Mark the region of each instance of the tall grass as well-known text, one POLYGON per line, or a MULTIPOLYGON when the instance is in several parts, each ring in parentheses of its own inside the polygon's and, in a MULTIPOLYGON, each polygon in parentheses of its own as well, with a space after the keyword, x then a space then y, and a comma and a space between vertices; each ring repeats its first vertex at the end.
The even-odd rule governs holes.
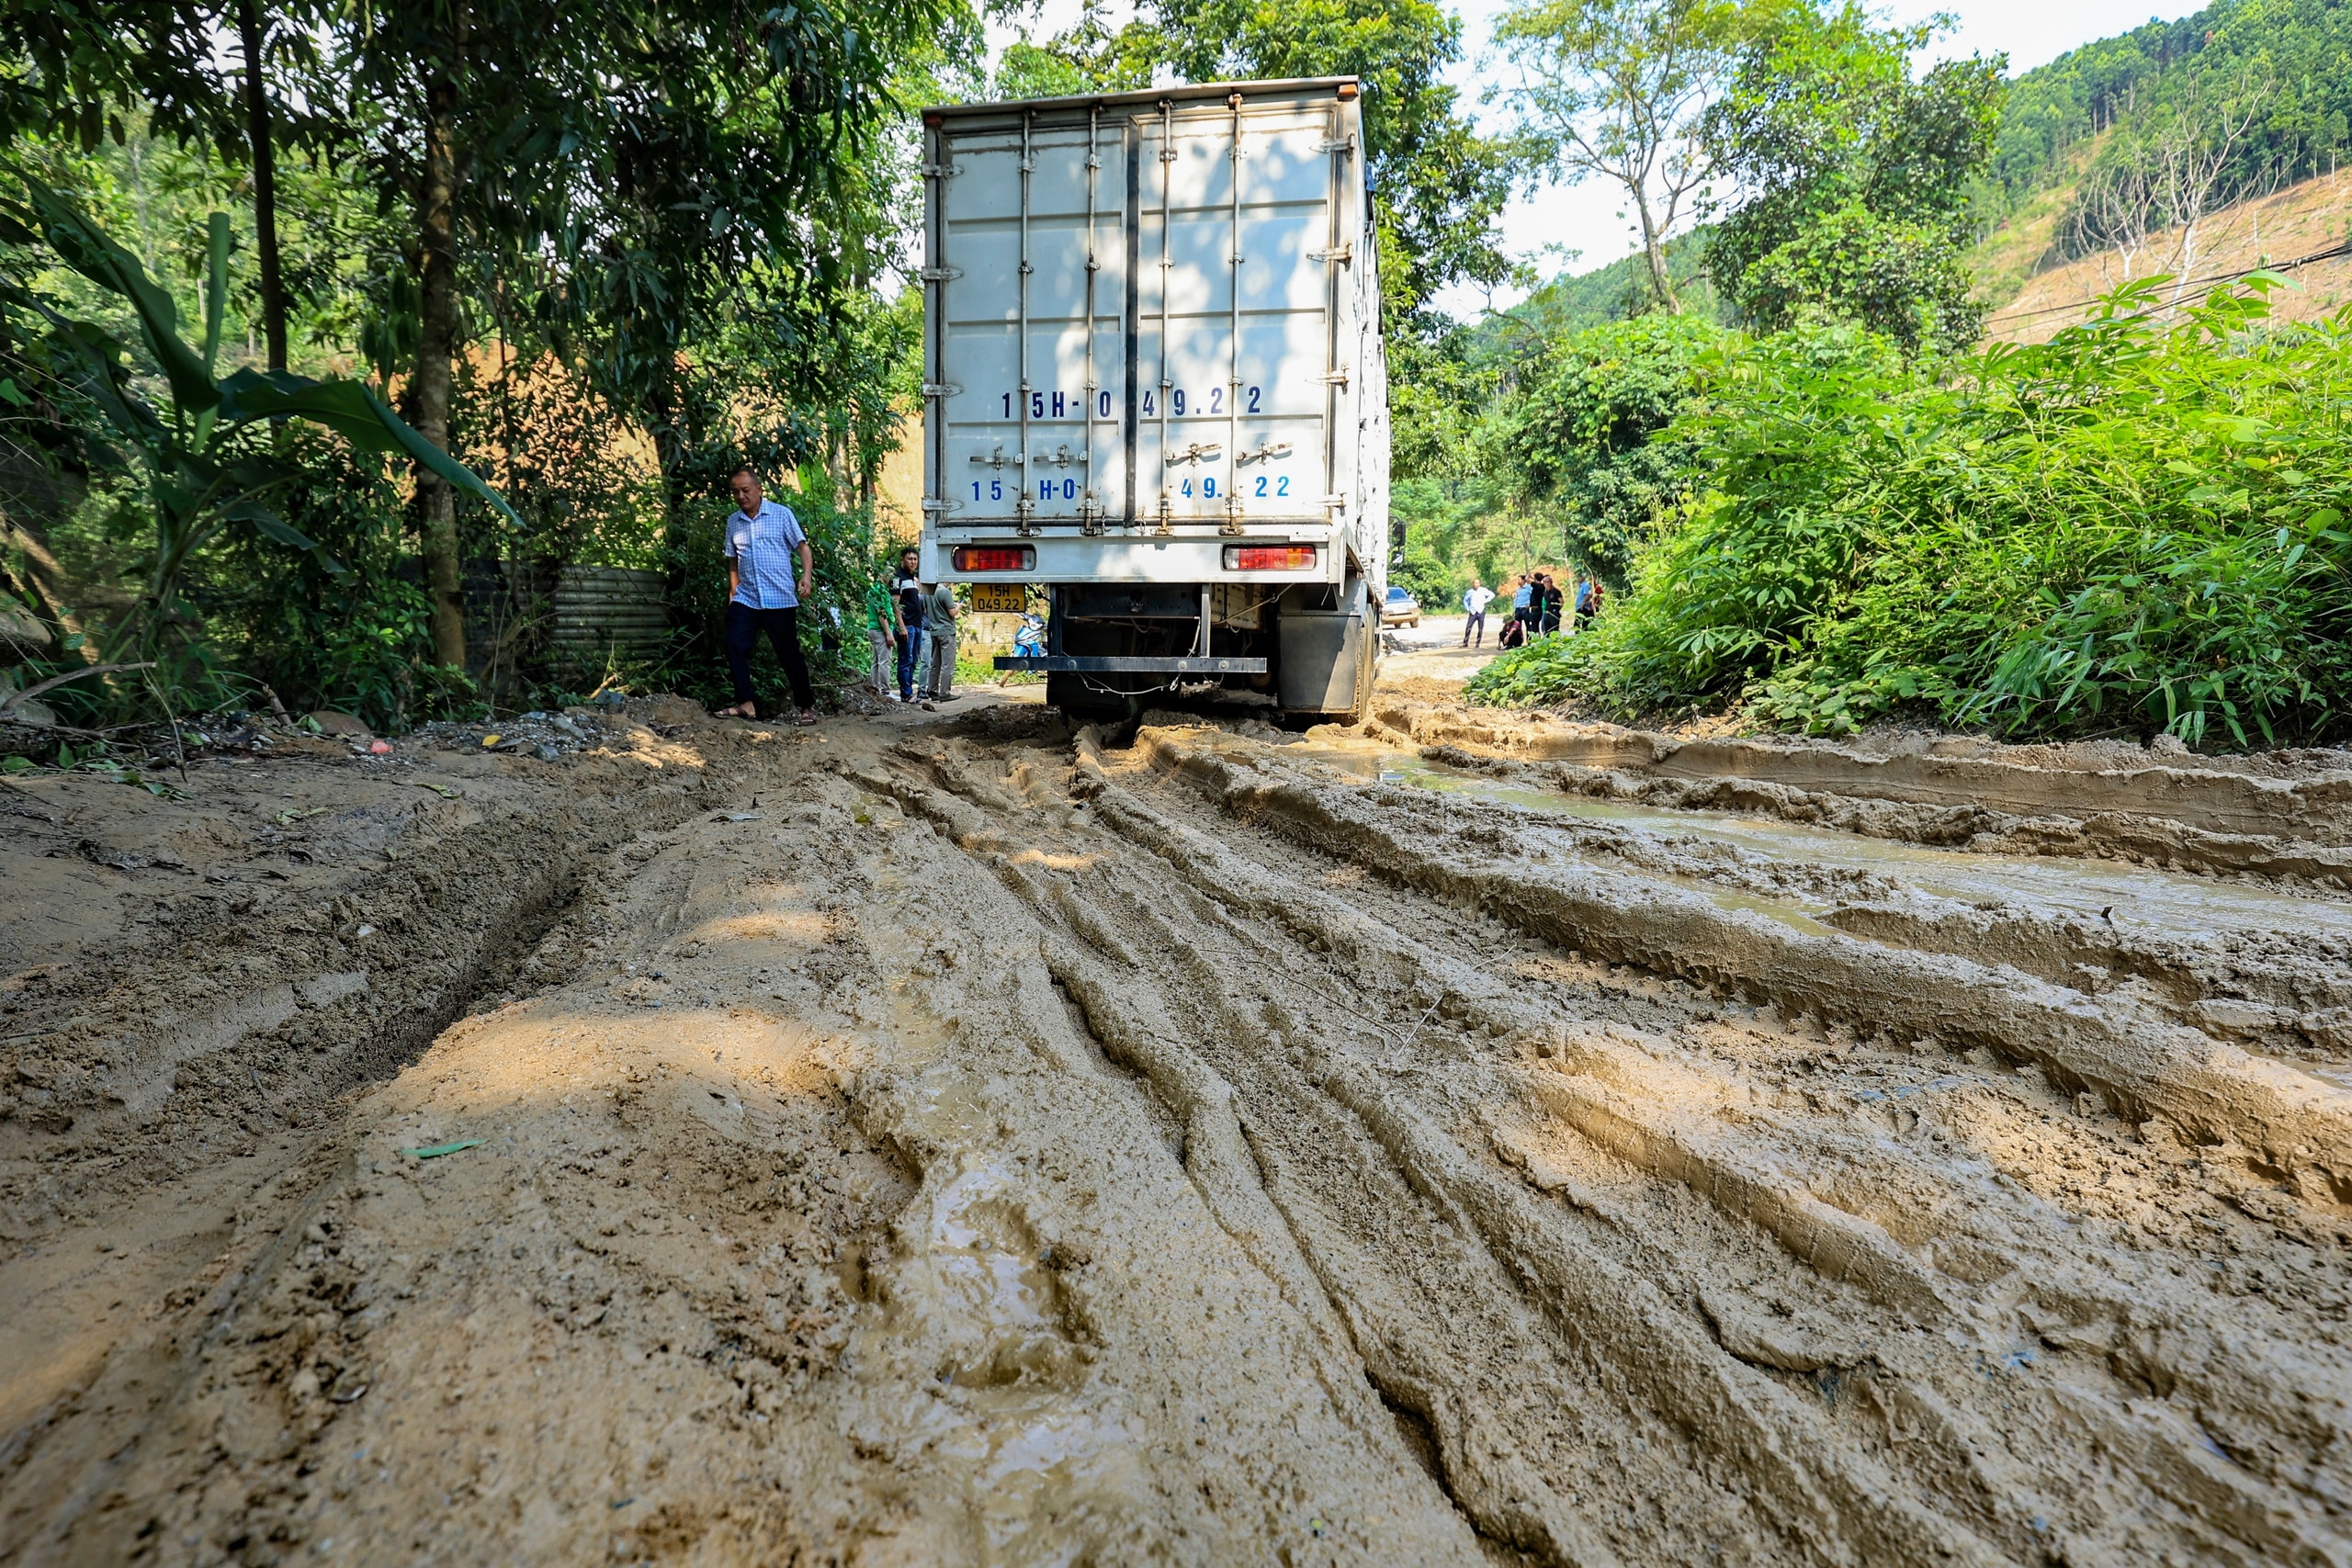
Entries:
POLYGON ((1706 393, 1670 430, 1700 454, 1686 502, 1662 517, 1637 557, 1634 592, 1592 634, 1491 665, 1472 695, 1521 703, 1578 693, 1627 714, 1696 704, 1738 704, 1768 725, 1844 733, 1898 710, 2013 734, 2170 733, 2192 744, 2245 746, 2322 739, 2346 731, 2345 683, 2352 664, 2352 311, 2313 325, 2271 323, 2265 297, 2278 280, 2258 276, 2243 289, 2168 319, 2160 310, 2162 280, 2143 280, 2108 298, 2092 319, 2031 348, 2002 345, 1939 367, 1906 364, 1888 344, 1848 330, 1818 330, 1731 345, 1708 367, 1706 393))

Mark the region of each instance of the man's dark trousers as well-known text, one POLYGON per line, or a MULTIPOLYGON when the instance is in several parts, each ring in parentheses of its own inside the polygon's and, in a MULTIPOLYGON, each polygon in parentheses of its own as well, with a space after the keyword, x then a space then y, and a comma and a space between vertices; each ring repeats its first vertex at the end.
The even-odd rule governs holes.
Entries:
POLYGON ((797 608, 756 609, 735 600, 729 603, 725 623, 725 649, 738 703, 752 702, 754 696, 750 671, 751 654, 760 630, 764 629, 788 680, 796 707, 806 710, 814 707, 812 686, 797 633, 797 608))

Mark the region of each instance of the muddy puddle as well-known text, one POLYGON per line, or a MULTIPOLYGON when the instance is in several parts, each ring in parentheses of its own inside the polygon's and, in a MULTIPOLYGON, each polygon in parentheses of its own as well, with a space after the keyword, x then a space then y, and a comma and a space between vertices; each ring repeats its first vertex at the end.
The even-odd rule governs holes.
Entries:
MULTIPOLYGON (((1475 798, 1669 839, 1707 840, 1774 863, 1830 866, 1888 876, 1927 894, 1974 906, 2019 903, 2049 914, 2109 921, 2118 929, 2204 940, 2227 931, 2267 932, 2285 928, 2352 940, 2352 902, 2292 895, 2211 877, 2165 872, 2119 863, 1946 851, 1736 813, 1651 807, 1528 787, 1396 751, 1351 751, 1335 748, 1321 751, 1318 760, 1384 783, 1475 798)), ((1783 899, 1746 893, 1712 895, 1727 908, 1750 908, 1802 929, 1825 931, 1815 917, 1831 912, 1839 901, 1793 887, 1783 899)))

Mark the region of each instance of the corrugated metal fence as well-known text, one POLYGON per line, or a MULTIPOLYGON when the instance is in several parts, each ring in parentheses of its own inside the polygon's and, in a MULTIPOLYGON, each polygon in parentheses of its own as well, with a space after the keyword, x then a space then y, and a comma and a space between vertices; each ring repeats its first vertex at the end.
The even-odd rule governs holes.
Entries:
POLYGON ((616 649, 625 653, 644 653, 656 647, 669 628, 662 575, 658 571, 601 567, 566 566, 561 569, 553 594, 552 648, 565 652, 600 656, 616 649))

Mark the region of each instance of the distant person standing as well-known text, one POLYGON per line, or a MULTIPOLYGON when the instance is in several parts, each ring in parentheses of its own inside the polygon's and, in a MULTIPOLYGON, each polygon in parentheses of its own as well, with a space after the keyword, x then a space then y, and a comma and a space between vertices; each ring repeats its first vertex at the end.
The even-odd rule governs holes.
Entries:
POLYGON ((1530 609, 1534 594, 1534 582, 1530 573, 1522 572, 1519 576, 1513 595, 1512 619, 1521 626, 1520 640, 1523 640, 1529 627, 1530 609))
POLYGON ((864 612, 871 653, 870 681, 876 698, 892 698, 891 670, 898 641, 896 602, 889 587, 879 580, 869 583, 865 596, 864 612))
POLYGON ((897 669, 899 700, 909 705, 916 701, 915 680, 920 665, 925 626, 925 588, 918 579, 919 548, 910 546, 902 550, 892 584, 899 638, 897 669))
POLYGON ((1536 629, 1543 635, 1555 634, 1560 630, 1564 600, 1564 592, 1548 573, 1538 574, 1538 592, 1535 602, 1536 629))
POLYGON ((1462 598, 1466 618, 1462 646, 1473 646, 1474 633, 1478 647, 1483 646, 1487 607, 1496 596, 1475 575, 1472 583, 1462 598))
POLYGON ((925 623, 929 650, 923 707, 932 708, 936 702, 952 701, 958 647, 957 612, 952 586, 944 582, 933 585, 926 593, 925 623))
POLYGON ((725 524, 725 554, 729 565, 730 594, 724 623, 724 647, 736 698, 735 705, 719 711, 721 716, 758 717, 749 660, 758 635, 764 630, 787 678, 801 726, 817 723, 811 682, 797 637, 797 608, 813 588, 813 558, 805 534, 791 510, 764 497, 759 474, 748 465, 735 468, 729 483, 738 509, 725 524))
POLYGON ((1593 596, 1596 585, 1592 579, 1580 576, 1576 582, 1573 612, 1568 625, 1572 634, 1589 622, 1593 605, 1593 596))

